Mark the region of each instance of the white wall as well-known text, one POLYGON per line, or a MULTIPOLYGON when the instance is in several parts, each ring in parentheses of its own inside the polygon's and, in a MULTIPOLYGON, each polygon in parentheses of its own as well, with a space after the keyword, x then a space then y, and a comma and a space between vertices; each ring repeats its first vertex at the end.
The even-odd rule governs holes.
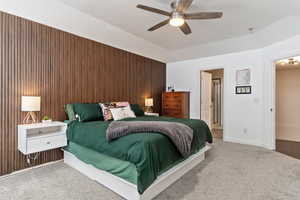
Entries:
POLYGON ((94 40, 105 44, 147 57, 162 61, 168 61, 168 56, 166 51, 162 48, 145 40, 135 36, 103 21, 102 21, 55 0, 0 0, 0 11, 2 11, 34 21, 43 24, 80 36, 94 40))
POLYGON ((171 63, 167 63, 167 85, 174 85, 177 90, 191 90, 191 117, 200 119, 200 70, 224 68, 224 140, 229 141, 266 147, 273 150, 275 147, 275 112, 271 112, 270 109, 275 107, 274 70, 273 61, 282 58, 296 55, 300 55, 300 35, 261 49, 223 55, 171 63), (253 93, 250 95, 235 95, 235 78, 236 70, 246 68, 251 68, 251 82, 253 93))
POLYGON ((261 146, 261 139, 263 115, 262 109, 263 105, 262 96, 262 82, 263 64, 260 50, 255 50, 238 53, 212 57, 173 63, 169 63, 167 66, 167 85, 171 85, 174 84, 176 89, 191 90, 191 108, 190 110, 192 118, 200 118, 200 70, 224 68, 224 140, 257 145, 261 146), (236 70, 243 69, 246 68, 250 68, 252 73, 252 80, 251 84, 253 88, 253 93, 250 95, 235 95, 235 78, 236 70))

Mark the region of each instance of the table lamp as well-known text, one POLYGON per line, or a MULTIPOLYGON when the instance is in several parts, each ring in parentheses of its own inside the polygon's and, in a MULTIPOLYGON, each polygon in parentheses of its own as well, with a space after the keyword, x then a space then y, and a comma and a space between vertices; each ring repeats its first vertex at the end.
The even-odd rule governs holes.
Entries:
POLYGON ((23 121, 24 124, 32 123, 36 123, 37 121, 36 115, 34 112, 40 111, 41 101, 41 97, 33 96, 22 96, 21 105, 21 111, 26 112, 28 112, 25 117, 23 121))
POLYGON ((154 111, 152 109, 153 105, 153 98, 146 98, 145 101, 146 112, 150 113, 154 111))

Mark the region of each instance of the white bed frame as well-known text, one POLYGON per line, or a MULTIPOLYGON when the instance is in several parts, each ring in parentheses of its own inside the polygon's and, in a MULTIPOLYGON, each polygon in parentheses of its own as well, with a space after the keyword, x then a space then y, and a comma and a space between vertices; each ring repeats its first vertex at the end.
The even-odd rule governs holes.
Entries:
POLYGON ((91 165, 85 163, 72 154, 64 150, 64 162, 70 166, 74 168, 90 178, 90 179, 94 180, 113 191, 128 200, 151 200, 180 178, 189 171, 205 159, 205 152, 211 148, 209 146, 205 146, 204 148, 184 161, 175 166, 158 177, 148 189, 141 195, 138 193, 137 186, 127 181, 109 173, 105 171, 98 169, 91 165))

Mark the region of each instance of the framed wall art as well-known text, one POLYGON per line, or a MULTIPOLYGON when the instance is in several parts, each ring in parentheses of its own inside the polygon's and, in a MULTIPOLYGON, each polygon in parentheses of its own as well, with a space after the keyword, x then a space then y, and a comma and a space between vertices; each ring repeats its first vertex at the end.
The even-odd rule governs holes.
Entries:
POLYGON ((241 70, 237 70, 236 73, 236 85, 250 85, 251 79, 251 70, 249 69, 245 69, 241 70))
POLYGON ((236 94, 251 94, 252 92, 252 87, 250 86, 236 86, 236 94))

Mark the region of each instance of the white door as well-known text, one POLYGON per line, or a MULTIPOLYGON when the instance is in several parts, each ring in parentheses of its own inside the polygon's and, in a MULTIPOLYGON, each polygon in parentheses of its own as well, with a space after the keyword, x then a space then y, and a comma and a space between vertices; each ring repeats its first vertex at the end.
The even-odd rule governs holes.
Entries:
POLYGON ((205 121, 211 130, 212 122, 212 74, 207 72, 201 72, 201 113, 201 120, 205 121))

